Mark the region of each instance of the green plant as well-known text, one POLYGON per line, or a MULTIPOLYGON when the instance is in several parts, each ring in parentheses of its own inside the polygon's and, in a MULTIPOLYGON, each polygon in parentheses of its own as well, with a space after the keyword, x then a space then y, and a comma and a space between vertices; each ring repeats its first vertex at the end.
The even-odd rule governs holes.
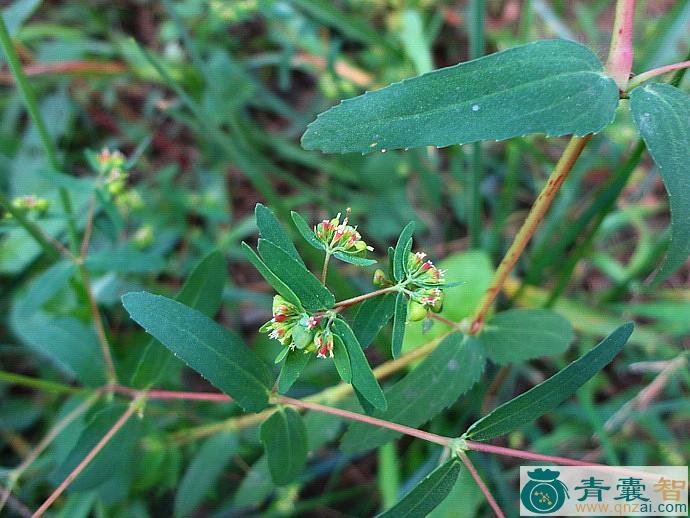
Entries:
MULTIPOLYGON (((87 399, 68 403, 45 438, 18 466, 3 473, 2 506, 34 463, 66 429, 78 437, 57 456, 53 491, 37 510, 40 516, 71 486, 70 506, 99 493, 142 451, 156 473, 118 487, 178 489, 173 512, 179 516, 193 513, 231 458, 241 449, 236 433, 260 424, 259 438, 266 451, 250 472, 270 474, 282 498, 295 503, 291 490, 303 475, 309 453, 335 438, 343 421, 349 424, 339 446, 347 455, 383 447, 402 434, 443 448, 445 459, 401 499, 393 481, 383 516, 424 516, 443 503, 463 475, 472 477, 496 515, 504 514, 467 453, 480 452, 545 462, 579 465, 582 461, 526 451, 514 434, 575 394, 589 411, 593 428, 605 429, 593 410, 587 382, 608 365, 631 338, 633 326, 606 323, 592 333, 606 338, 554 375, 500 405, 493 404, 491 391, 502 385, 500 374, 486 394, 487 408, 469 408, 463 428, 428 431, 421 428, 463 397, 479 401, 486 370, 562 354, 573 340, 573 329, 562 308, 539 307, 555 304, 575 265, 569 269, 551 294, 528 309, 495 304, 502 290, 518 300, 527 288, 512 288, 510 275, 594 134, 605 130, 627 105, 643 141, 615 176, 609 190, 597 195, 564 249, 594 220, 589 240, 620 193, 646 146, 661 172, 671 205, 670 245, 653 285, 666 280, 690 254, 689 196, 683 176, 690 142, 690 98, 676 85, 645 82, 661 74, 687 68, 688 61, 650 70, 631 79, 633 1, 619 0, 607 65, 585 46, 565 40, 538 41, 479 58, 483 32, 474 32, 475 60, 415 77, 346 101, 320 115, 301 137, 304 148, 341 153, 366 153, 503 140, 535 133, 573 136, 491 279, 455 268, 451 275, 412 245, 415 222, 395 222, 396 245, 380 253, 350 223, 350 210, 314 225, 288 208, 301 202, 279 196, 268 171, 312 201, 320 196, 296 174, 270 162, 260 150, 268 148, 305 166, 325 169, 355 191, 362 187, 347 168, 256 130, 235 106, 214 107, 229 94, 212 74, 227 67, 246 79, 231 60, 207 67, 172 4, 164 2, 201 78, 167 66, 149 50, 132 45, 130 59, 176 94, 181 104, 170 112, 205 137, 209 155, 219 152, 237 166, 272 209, 256 203, 254 217, 232 222, 228 231, 225 210, 214 205, 214 183, 203 196, 170 186, 171 172, 149 191, 163 191, 160 203, 151 209, 127 183, 147 142, 128 160, 120 152, 85 153, 91 174, 76 186, 60 174, 60 157, 6 28, 0 20, 0 41, 48 159, 59 198, 0 196, 9 229, 25 232, 45 252, 45 268, 13 298, 9 319, 15 335, 78 382, 78 387, 5 372, 3 381, 87 399), (112 320, 101 312, 107 292, 107 274, 94 283, 91 276, 106 272, 145 275, 164 271, 163 253, 174 246, 156 234, 183 227, 202 258, 191 269, 192 257, 182 258, 188 279, 174 297, 156 295, 122 281, 122 306, 151 337, 129 336, 132 327, 113 309, 112 320), (229 284, 225 257, 248 260, 273 290, 271 319, 258 330, 269 337, 260 347, 248 348, 243 335, 213 321, 224 299, 247 302, 251 294, 229 284), (166 413, 154 424, 135 415, 157 416, 157 403, 179 400, 223 403, 189 427, 163 433, 166 413), (222 392, 154 389, 160 381, 180 373, 180 359, 222 392), (325 388, 300 398, 294 388, 309 370, 336 372, 342 384, 328 377, 325 388), (178 485, 174 467, 180 463, 178 444, 210 435, 178 485), (94 249, 93 239, 128 233, 128 218, 139 213, 141 222, 124 245, 94 249), (386 361, 373 370, 364 351, 375 341, 386 341, 386 361), (212 222, 213 238, 186 229, 199 216, 212 222), (256 229, 260 232, 256 250, 246 243, 231 247, 256 229), (188 95, 197 79, 210 88, 201 95, 188 95), (484 442, 500 436, 515 444, 510 448, 484 442), (416 332, 424 344, 405 348, 416 332), (383 378, 408 372, 382 387, 383 378), (173 222, 160 223, 163 214, 172 214, 173 222)), ((339 14, 329 3, 297 2, 306 13, 335 25, 352 39, 395 52, 375 31, 339 14)), ((474 146, 473 204, 480 205, 481 148, 474 146)), ((289 113, 279 99, 262 92, 260 106, 289 113)), ((467 222, 475 245, 481 244, 479 210, 467 222)), ((632 265, 644 273, 664 251, 663 247, 632 265)), ((665 378, 688 363, 682 353, 663 368, 665 378)), ((412 11, 403 13, 408 34, 419 28, 412 11)), ((609 464, 616 462, 616 450, 600 433, 609 464)), ((621 290, 639 275, 634 269, 619 276, 621 290)), ((534 262, 550 265, 546 240, 534 262)), ((504 223, 512 195, 506 194, 500 209, 504 223)), ((250 106, 252 96, 239 88, 234 92, 250 106)), ((472 2, 481 26, 482 2, 472 2)), ((381 448, 380 462, 395 463, 381 448)), ((415 60, 419 72, 428 67, 423 58, 415 60)), ((434 175, 424 176, 433 195, 434 175)), ((241 83, 261 92, 261 87, 248 80, 241 83)))

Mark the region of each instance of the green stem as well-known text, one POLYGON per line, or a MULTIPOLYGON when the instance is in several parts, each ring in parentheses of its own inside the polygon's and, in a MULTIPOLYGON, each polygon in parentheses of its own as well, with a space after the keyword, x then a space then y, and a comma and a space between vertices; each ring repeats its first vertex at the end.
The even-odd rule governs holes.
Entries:
POLYGON ((0 44, 6 57, 11 72, 24 99, 29 115, 37 130, 50 164, 55 171, 59 170, 56 148, 48 133, 46 126, 40 113, 34 92, 30 86, 12 42, 6 25, 3 17, 0 17, 0 44))
MULTIPOLYGON (((51 167, 56 172, 60 170, 55 144, 51 138, 39 109, 35 94, 28 81, 11 40, 4 18, 0 16, 0 43, 12 74, 23 97, 29 116, 36 128, 51 167)), ((59 193, 67 219, 71 245, 72 253, 76 255, 78 239, 69 193, 65 187, 59 186, 59 193)))
POLYGON ((398 495, 400 487, 400 468, 397 455, 396 444, 394 441, 381 446, 378 450, 378 485, 382 501, 382 508, 386 509, 392 507, 398 500, 398 495))
POLYGON ((331 254, 327 251, 324 258, 324 261, 322 269, 322 273, 321 278, 322 284, 326 285, 327 275, 329 262, 330 260, 331 254))
POLYGON ((84 392, 86 389, 72 386, 60 383, 47 381, 19 374, 4 371, 0 371, 0 382, 4 382, 16 385, 32 388, 49 392, 75 394, 84 392))
POLYGON ((43 232, 36 224, 29 220, 21 210, 15 208, 5 194, 0 191, 0 206, 10 214, 11 214, 18 224, 22 226, 34 239, 51 259, 55 259, 59 258, 62 252, 55 244, 49 240, 43 232))

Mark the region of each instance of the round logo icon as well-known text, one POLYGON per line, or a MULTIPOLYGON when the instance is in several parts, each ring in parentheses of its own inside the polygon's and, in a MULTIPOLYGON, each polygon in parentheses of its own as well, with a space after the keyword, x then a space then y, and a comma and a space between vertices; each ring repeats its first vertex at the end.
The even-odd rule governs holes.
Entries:
POLYGON ((527 473, 530 478, 529 482, 524 486, 520 494, 521 501, 525 508, 531 512, 539 514, 548 514, 559 510, 569 497, 567 487, 557 478, 561 472, 539 468, 535 470, 527 473))

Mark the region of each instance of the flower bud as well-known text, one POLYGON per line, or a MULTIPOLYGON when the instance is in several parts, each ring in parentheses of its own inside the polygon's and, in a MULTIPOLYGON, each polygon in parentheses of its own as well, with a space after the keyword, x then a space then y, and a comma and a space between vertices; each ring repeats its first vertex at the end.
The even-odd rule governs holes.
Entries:
POLYGON ((385 272, 381 269, 377 269, 374 273, 373 279, 372 283, 376 286, 381 287, 385 286, 388 282, 387 276, 386 276, 385 272))

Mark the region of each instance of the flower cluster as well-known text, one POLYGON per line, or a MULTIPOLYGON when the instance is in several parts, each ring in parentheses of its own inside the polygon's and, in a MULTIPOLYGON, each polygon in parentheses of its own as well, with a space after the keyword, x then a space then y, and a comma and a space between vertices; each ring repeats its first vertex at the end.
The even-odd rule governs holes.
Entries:
POLYGON ((323 314, 311 315, 302 312, 294 305, 287 301, 281 295, 275 295, 273 302, 273 318, 261 327, 259 331, 269 333, 269 337, 279 341, 291 350, 302 350, 306 353, 316 353, 319 358, 333 357, 333 350, 334 342, 332 333, 327 324, 327 320, 323 314))
POLYGON ((435 267, 431 260, 426 259, 426 254, 423 252, 417 252, 415 253, 410 253, 408 257, 407 268, 408 276, 416 283, 427 285, 443 285, 445 282, 445 272, 435 267))
POLYGON ((114 195, 120 194, 124 189, 128 175, 126 171, 127 166, 125 156, 118 150, 111 151, 107 148, 103 148, 92 160, 92 166, 103 179, 106 186, 109 192, 114 195))
POLYGON ((438 269, 432 262, 426 258, 426 254, 422 252, 418 252, 409 254, 406 266, 407 274, 410 281, 409 287, 412 288, 410 307, 410 320, 416 321, 424 319, 428 311, 432 311, 437 313, 442 310, 444 295, 442 288, 446 281, 443 270, 438 269))
POLYGON ((362 240, 357 228, 349 225, 348 220, 350 210, 348 207, 345 218, 340 222, 341 213, 331 220, 324 220, 313 228, 316 236, 325 246, 329 252, 341 251, 347 253, 358 253, 366 250, 373 251, 373 247, 369 246, 362 240))
MULTIPOLYGON (((45 214, 49 207, 50 203, 47 199, 33 195, 16 196, 12 201, 12 206, 16 209, 27 214, 35 215, 40 217, 45 214)), ((10 219, 12 214, 6 213, 4 218, 10 219)))
POLYGON ((291 345, 293 342, 292 334, 294 328, 299 321, 302 315, 296 306, 288 302, 281 295, 275 295, 273 301, 273 305, 272 310, 273 318, 261 327, 260 332, 269 332, 269 337, 278 340, 284 345, 291 345))

